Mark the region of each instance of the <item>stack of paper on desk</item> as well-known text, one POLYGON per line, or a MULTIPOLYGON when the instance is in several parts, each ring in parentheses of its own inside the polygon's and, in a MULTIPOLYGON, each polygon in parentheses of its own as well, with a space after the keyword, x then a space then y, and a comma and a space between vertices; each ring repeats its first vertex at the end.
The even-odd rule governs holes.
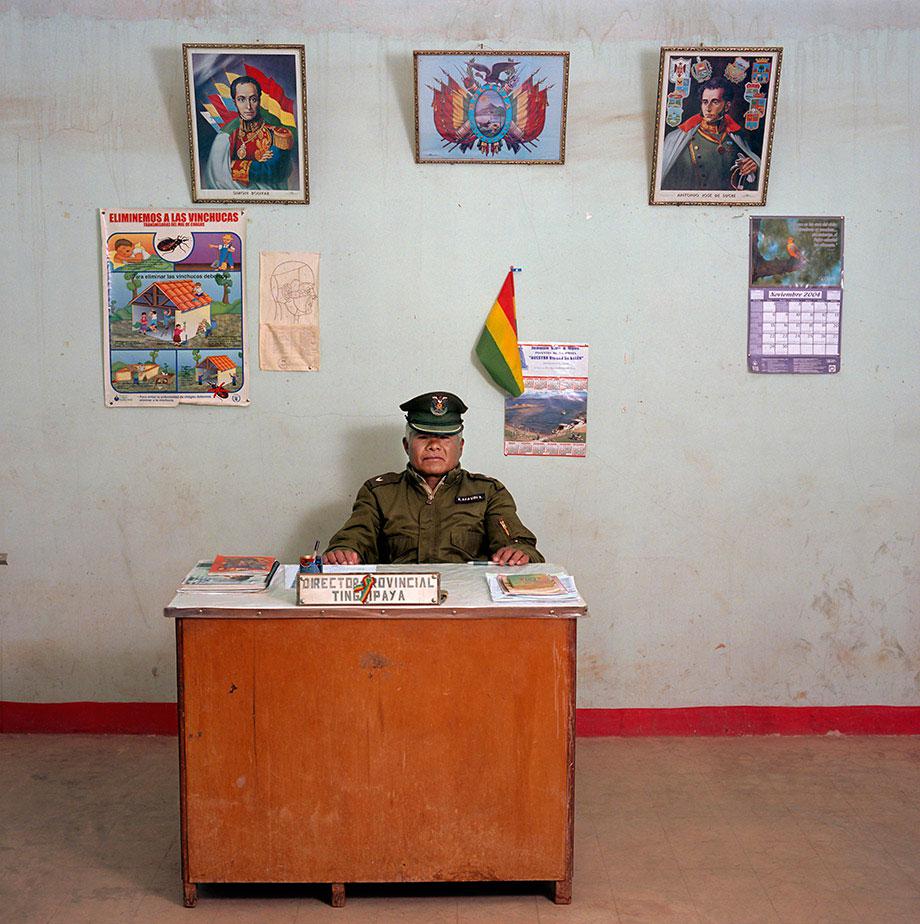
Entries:
POLYGON ((486 573, 491 598, 493 602, 514 604, 535 603, 564 603, 577 602, 580 598, 573 578, 566 573, 545 574, 504 574, 486 573), (527 584, 533 585, 528 593, 527 584))
POLYGON ((279 570, 278 561, 273 561, 271 567, 264 571, 244 570, 236 571, 232 570, 212 571, 212 561, 199 561, 186 577, 178 589, 179 591, 236 592, 256 592, 266 590, 279 570))

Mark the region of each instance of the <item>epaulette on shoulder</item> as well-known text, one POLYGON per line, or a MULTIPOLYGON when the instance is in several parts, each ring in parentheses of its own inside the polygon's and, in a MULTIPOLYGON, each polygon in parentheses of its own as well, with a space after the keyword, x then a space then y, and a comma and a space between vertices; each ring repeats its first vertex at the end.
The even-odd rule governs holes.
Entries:
POLYGON ((389 472, 377 476, 368 480, 364 485, 371 491, 383 485, 392 484, 396 483, 400 481, 403 473, 389 472))
POLYGON ((479 473, 468 472, 467 474, 470 479, 481 480, 500 486, 503 484, 497 479, 491 476, 479 473))

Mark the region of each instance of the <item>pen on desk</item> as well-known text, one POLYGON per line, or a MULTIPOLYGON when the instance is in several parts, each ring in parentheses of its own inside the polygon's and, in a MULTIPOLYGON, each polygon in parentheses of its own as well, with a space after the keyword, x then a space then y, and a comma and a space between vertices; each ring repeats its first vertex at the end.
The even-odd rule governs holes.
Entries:
POLYGON ((313 552, 311 556, 301 556, 300 561, 299 572, 302 574, 322 573, 322 562, 318 554, 320 542, 317 538, 315 543, 313 552))

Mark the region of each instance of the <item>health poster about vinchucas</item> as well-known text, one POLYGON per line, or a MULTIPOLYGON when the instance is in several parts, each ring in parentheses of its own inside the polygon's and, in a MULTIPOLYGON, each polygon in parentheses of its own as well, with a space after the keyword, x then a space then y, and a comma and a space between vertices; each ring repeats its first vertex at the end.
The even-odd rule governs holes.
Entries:
POLYGON ((588 374, 588 345, 572 343, 548 343, 520 342, 519 346, 524 386, 521 396, 505 399, 504 455, 586 457, 588 374))
POLYGON ((173 406, 183 403, 241 406, 249 404, 244 305, 245 212, 238 209, 207 211, 101 211, 105 398, 107 406, 173 406))

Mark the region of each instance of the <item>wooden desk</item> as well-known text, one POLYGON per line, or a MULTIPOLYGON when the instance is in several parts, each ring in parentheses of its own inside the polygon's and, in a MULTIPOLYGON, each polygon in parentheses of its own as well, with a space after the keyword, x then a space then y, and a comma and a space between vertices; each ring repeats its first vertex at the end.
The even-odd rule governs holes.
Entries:
MULTIPOLYGON (((448 597, 440 607, 342 608, 322 611, 295 605, 293 591, 280 587, 261 594, 178 593, 164 614, 176 620, 180 758, 182 864, 185 905, 195 905, 198 883, 253 882, 329 882, 334 906, 344 904, 345 882, 547 880, 558 904, 572 900, 576 617, 586 612, 586 604, 505 606, 491 603, 481 565, 443 565, 412 568, 440 571, 448 597)), ((558 566, 544 565, 524 568, 539 572, 558 566)))

